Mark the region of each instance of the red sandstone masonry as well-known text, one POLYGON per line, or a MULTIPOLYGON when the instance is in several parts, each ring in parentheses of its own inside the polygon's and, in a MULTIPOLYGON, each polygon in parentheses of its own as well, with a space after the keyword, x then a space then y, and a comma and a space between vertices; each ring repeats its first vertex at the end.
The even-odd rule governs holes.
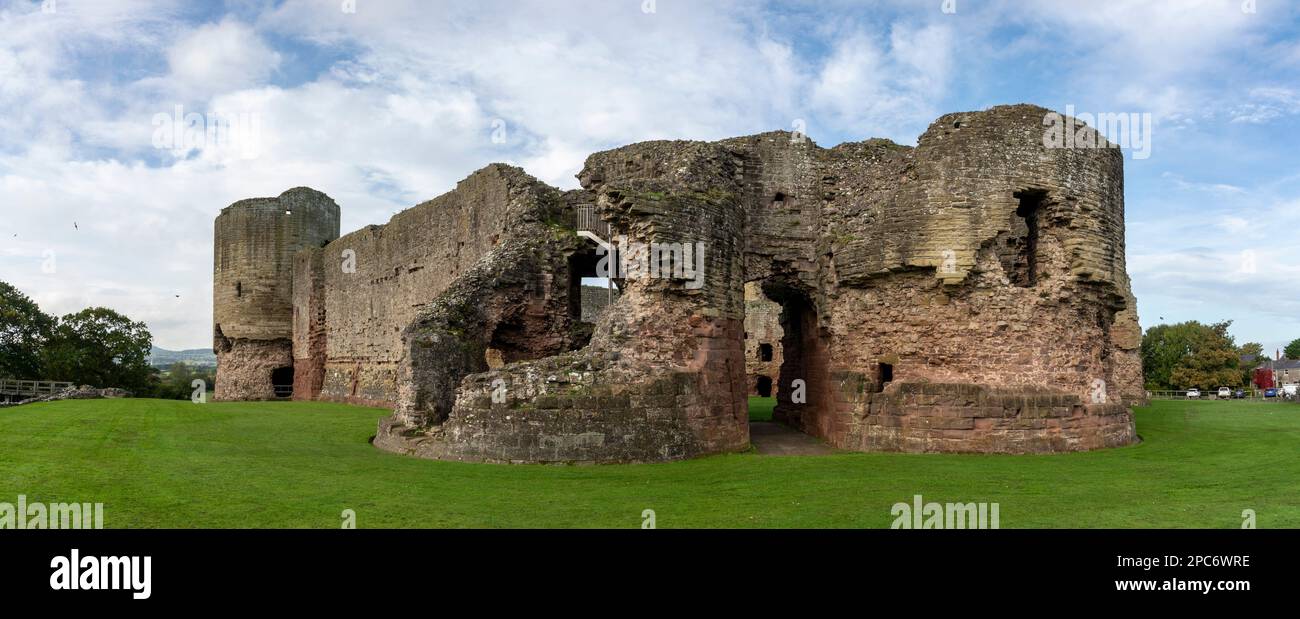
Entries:
MULTIPOLYGON (((562 194, 498 165, 475 174, 453 193, 325 247, 324 398, 397 403, 396 414, 379 425, 377 447, 427 457, 496 462, 615 462, 668 460, 739 450, 748 444, 746 405, 754 352, 745 350, 746 283, 782 306, 777 418, 844 449, 930 452, 1049 453, 1114 447, 1136 441, 1128 405, 1142 400, 1135 304, 1125 271, 1122 155, 1116 150, 1050 150, 1042 146, 1042 107, 1006 106, 939 118, 912 148, 877 139, 823 149, 801 136, 778 132, 718 142, 648 142, 592 155, 580 176, 584 191, 562 194), (706 285, 697 291, 676 280, 622 280, 620 297, 598 320, 589 342, 569 325, 569 268, 581 245, 567 219, 579 203, 592 204, 614 233, 638 242, 706 242, 706 285), (329 268, 332 252, 355 245, 372 258, 360 279, 347 280, 329 268), (456 224, 447 234, 427 233, 440 208, 456 224), (795 381, 802 381, 805 401, 794 401, 795 381), (493 400, 502 384, 506 401, 493 400)), ((294 356, 313 369, 319 361, 308 319, 295 335, 294 356)))
POLYGON ((294 263, 293 306, 294 400, 315 401, 322 390, 325 374, 326 344, 326 330, 324 296, 323 252, 317 248, 307 248, 296 253, 294 263))

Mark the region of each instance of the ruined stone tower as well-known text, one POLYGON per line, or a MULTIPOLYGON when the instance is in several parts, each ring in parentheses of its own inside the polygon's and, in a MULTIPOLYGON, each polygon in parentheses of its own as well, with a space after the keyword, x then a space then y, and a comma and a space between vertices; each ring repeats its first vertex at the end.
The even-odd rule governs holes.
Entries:
POLYGON ((294 225, 281 199, 238 202, 217 219, 216 307, 220 399, 273 396, 274 373, 297 365, 295 397, 390 406, 395 413, 380 422, 373 444, 382 449, 429 458, 502 462, 614 462, 671 460, 745 449, 749 442, 747 398, 764 376, 778 399, 773 418, 845 450, 1040 454, 1127 445, 1136 439, 1130 406, 1143 398, 1137 315, 1125 268, 1123 154, 1085 125, 1087 148, 1054 148, 1044 141, 1045 108, 1017 105, 942 116, 911 147, 877 139, 822 148, 803 135, 775 132, 714 142, 666 141, 640 143, 592 155, 579 176, 583 189, 561 192, 508 165, 493 164, 473 174, 449 193, 337 240, 337 207, 321 194, 294 189, 328 215, 294 225), (581 280, 599 274, 613 254, 619 295, 592 325, 582 321, 581 280), (355 271, 335 269, 337 259, 355 257, 355 271), (257 296, 239 291, 253 280, 257 296))
POLYGON ((295 312, 292 295, 294 256, 301 249, 321 246, 340 235, 340 209, 326 194, 306 188, 288 190, 278 197, 243 200, 223 209, 214 224, 214 349, 218 357, 218 372, 215 396, 216 400, 262 400, 290 396, 294 382, 292 337, 295 312))

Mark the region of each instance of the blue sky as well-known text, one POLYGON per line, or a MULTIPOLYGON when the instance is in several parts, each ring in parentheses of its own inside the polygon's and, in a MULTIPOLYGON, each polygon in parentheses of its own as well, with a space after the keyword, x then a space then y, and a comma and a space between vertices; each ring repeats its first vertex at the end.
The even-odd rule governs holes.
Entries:
POLYGON ((386 221, 393 212, 445 192, 468 173, 496 160, 512 163, 553 184, 570 189, 587 153, 649 138, 713 139, 802 126, 822 146, 882 136, 910 145, 939 114, 1026 101, 1062 111, 1149 113, 1153 120, 1150 158, 1125 158, 1129 266, 1144 328, 1164 321, 1232 319, 1238 342, 1259 341, 1270 351, 1300 336, 1300 175, 1295 138, 1300 135, 1300 4, 1274 0, 1058 1, 701 2, 697 0, 611 0, 513 3, 356 0, 350 13, 342 0, 259 2, 0 0, 0 279, 13 283, 55 314, 106 304, 148 323, 162 347, 183 348, 210 346, 212 219, 223 205, 305 184, 329 193, 343 208, 343 230, 386 221), (205 120, 226 114, 251 120, 229 140, 187 145, 158 141, 156 118, 175 115, 176 106, 205 120))

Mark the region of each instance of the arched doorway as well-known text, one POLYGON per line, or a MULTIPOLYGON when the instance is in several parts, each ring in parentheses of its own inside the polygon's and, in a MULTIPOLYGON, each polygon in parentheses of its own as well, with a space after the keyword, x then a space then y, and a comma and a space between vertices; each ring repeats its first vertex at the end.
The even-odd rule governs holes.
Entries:
POLYGON ((287 366, 273 369, 271 375, 271 381, 275 397, 285 399, 292 398, 294 387, 294 368, 291 366, 287 366))

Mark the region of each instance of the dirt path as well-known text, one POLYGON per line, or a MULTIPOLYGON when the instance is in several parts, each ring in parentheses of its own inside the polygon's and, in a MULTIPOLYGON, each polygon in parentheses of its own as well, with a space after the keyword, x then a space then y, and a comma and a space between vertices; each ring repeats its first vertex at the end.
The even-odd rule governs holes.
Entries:
POLYGON ((751 422, 749 427, 751 442, 758 454, 774 456, 797 455, 824 455, 836 453, 838 451, 819 440, 782 424, 773 422, 751 422))

